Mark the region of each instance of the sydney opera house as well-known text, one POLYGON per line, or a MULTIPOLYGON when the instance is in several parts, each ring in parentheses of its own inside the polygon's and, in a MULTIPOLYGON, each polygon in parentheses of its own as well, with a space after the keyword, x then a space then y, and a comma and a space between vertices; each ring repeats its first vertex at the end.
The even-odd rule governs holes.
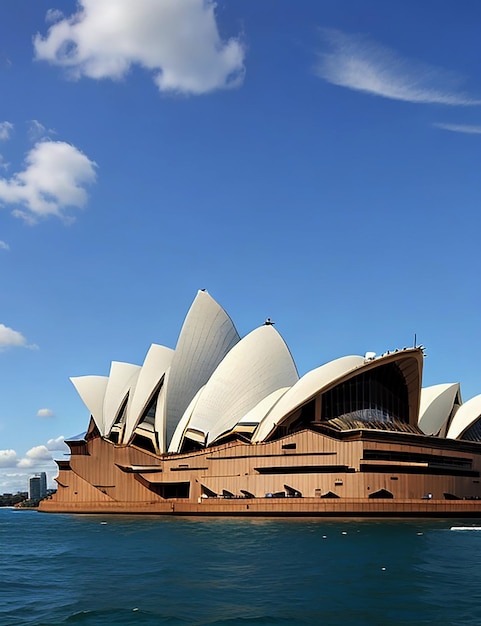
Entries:
POLYGON ((458 383, 422 387, 423 348, 416 346, 382 354, 350 355, 325 363, 300 377, 288 347, 270 320, 241 339, 229 315, 206 291, 199 291, 184 321, 175 349, 152 344, 142 365, 112 361, 108 376, 83 376, 70 379, 89 411, 90 420, 86 434, 69 441, 70 458, 58 461, 57 494, 41 503, 41 510, 48 512, 180 514, 190 515, 481 516, 481 394, 463 404, 458 383))

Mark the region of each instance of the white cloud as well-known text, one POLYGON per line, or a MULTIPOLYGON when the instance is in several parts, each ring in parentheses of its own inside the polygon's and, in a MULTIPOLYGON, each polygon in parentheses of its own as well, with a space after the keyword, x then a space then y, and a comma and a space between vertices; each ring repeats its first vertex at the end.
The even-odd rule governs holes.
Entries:
POLYGON ((454 124, 440 123, 435 123, 434 126, 441 129, 450 131, 455 132, 469 134, 481 134, 481 126, 473 125, 454 124))
POLYGON ((37 417, 52 417, 54 416, 54 412, 52 409, 48 408, 42 408, 37 411, 37 417))
POLYGON ((17 454, 15 450, 11 449, 4 450, 0 450, 0 467, 5 468, 9 468, 16 467, 18 460, 17 454))
POLYGON ((14 128, 13 124, 7 121, 3 121, 5 122, 0 122, 0 141, 5 141, 9 139, 14 128))
POLYGON ((26 452, 26 457, 34 461, 43 460, 51 460, 52 456, 46 445, 41 445, 35 446, 26 452))
POLYGON ((446 105, 480 105, 481 101, 458 90, 459 78, 445 70, 414 61, 408 61, 397 55, 394 51, 369 41, 364 37, 346 34, 336 30, 322 29, 321 33, 326 44, 327 51, 320 53, 316 71, 317 75, 333 84, 387 98, 415 103, 434 103, 446 105))
POLYGON ((24 457, 18 461, 17 468, 26 468, 30 469, 36 467, 40 463, 52 460, 52 454, 45 445, 40 445, 33 447, 27 451, 24 457))
POLYGON ((85 76, 96 79, 122 79, 133 65, 138 65, 153 73, 153 78, 160 91, 199 94, 217 89, 237 86, 243 81, 245 48, 237 37, 222 42, 217 26, 215 15, 216 4, 211 0, 101 0, 79 0, 79 12, 58 22, 51 26, 45 38, 38 33, 34 39, 36 58, 64 67, 72 78, 76 79, 85 76))
POLYGON ((63 435, 48 440, 46 446, 49 451, 54 452, 68 452, 69 450, 68 446, 65 443, 65 439, 63 435))
POLYGON ((7 252, 10 248, 9 245, 5 242, 1 240, 0 241, 0 249, 7 250, 7 252))
POLYGON ((31 469, 33 473, 33 468, 35 464, 33 459, 32 459, 25 457, 21 459, 17 462, 17 467, 21 469, 31 469))
POLYGON ((46 471, 48 478, 49 486, 56 486, 52 478, 58 474, 58 468, 52 457, 53 452, 57 458, 70 451, 64 442, 64 435, 48 440, 47 444, 35 446, 28 450, 21 459, 16 451, 12 449, 0 450, 0 493, 5 492, 28 491, 28 479, 35 473, 46 471))
POLYGON ((30 223, 35 223, 38 218, 53 215, 65 218, 65 210, 69 207, 83 207, 87 199, 87 194, 84 186, 94 182, 96 177, 96 164, 76 148, 68 143, 57 141, 43 141, 36 144, 27 155, 25 169, 8 179, 0 177, 0 201, 9 205, 21 205, 25 209, 14 209, 13 214, 24 219, 30 223))
POLYGON ((10 347, 27 347, 27 343, 25 337, 21 333, 10 328, 0 323, 0 350, 10 347))

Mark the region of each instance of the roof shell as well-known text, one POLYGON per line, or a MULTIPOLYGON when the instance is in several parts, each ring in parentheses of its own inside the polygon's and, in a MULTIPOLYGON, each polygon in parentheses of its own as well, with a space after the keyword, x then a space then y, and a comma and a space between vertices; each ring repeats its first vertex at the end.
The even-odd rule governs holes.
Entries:
POLYGON ((404 378, 408 391, 409 417, 409 424, 416 426, 419 414, 419 403, 423 361, 424 356, 421 348, 414 347, 393 352, 374 359, 366 359, 360 356, 348 356, 339 358, 309 372, 300 379, 281 399, 266 416, 253 434, 252 442, 259 442, 265 440, 279 423, 286 417, 320 393, 340 384, 361 373, 393 363, 398 366, 404 378))
POLYGON ((184 414, 178 423, 178 424, 170 442, 168 450, 169 453, 176 453, 180 451, 183 439, 184 434, 189 424, 192 414, 200 396, 205 386, 204 385, 197 393, 191 401, 184 414))
POLYGON ((104 376, 87 375, 89 376, 71 377, 70 379, 93 418, 97 427, 102 434, 105 432, 104 426, 103 411, 104 399, 108 383, 108 377, 104 376))
POLYGON ((100 433, 104 435, 109 433, 127 394, 131 389, 135 387, 137 379, 141 370, 140 366, 122 362, 112 361, 103 406, 103 412, 104 432, 100 433))
MULTIPOLYGON (((166 451, 167 447, 165 437, 166 433, 165 416, 165 401, 166 389, 164 384, 159 391, 154 421, 154 429, 157 433, 159 449, 162 453, 166 451)), ((169 370, 168 368, 164 376, 167 378, 169 370)))
POLYGON ((187 407, 200 388, 205 385, 218 365, 233 346, 237 344, 240 338, 231 319, 220 305, 206 291, 199 291, 186 317, 180 333, 170 370, 166 380, 165 415, 167 446, 187 407))
POLYGON ((206 444, 210 444, 218 437, 234 428, 238 421, 268 395, 281 388, 289 387, 297 382, 298 374, 291 355, 283 339, 272 325, 263 325, 245 336, 223 359, 207 383, 196 405, 188 427, 207 434, 206 444))
POLYGON ((138 376, 136 385, 128 401, 126 423, 124 441, 128 442, 142 414, 170 364, 173 356, 173 350, 164 346, 152 344, 146 356, 140 372, 138 376))
POLYGON ((427 435, 437 435, 450 416, 457 396, 460 391, 460 383, 448 383, 435 385, 421 389, 421 394, 419 416, 418 427, 427 435))
POLYGON ((306 402, 325 387, 346 374, 364 364, 364 357, 355 355, 338 358, 310 371, 300 378, 297 383, 286 392, 259 424, 252 437, 252 442, 257 443, 265 440, 272 431, 284 418, 298 407, 306 402))
POLYGON ((259 424, 260 422, 279 400, 291 387, 289 386, 277 389, 273 392, 264 398, 257 404, 246 414, 240 419, 237 425, 248 424, 259 424))
POLYGON ((460 439, 465 431, 481 416, 481 394, 480 394, 463 403, 458 410, 453 418, 446 437, 452 439, 460 439))

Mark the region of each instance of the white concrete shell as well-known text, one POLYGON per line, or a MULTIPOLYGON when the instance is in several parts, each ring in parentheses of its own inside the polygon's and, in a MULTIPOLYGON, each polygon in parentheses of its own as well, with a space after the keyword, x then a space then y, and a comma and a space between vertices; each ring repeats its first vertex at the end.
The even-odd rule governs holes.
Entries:
POLYGON ((240 419, 234 429, 235 432, 246 431, 253 432, 257 426, 278 401, 291 387, 284 387, 276 390, 262 400, 240 419))
MULTIPOLYGON (((167 450, 166 437, 165 410, 166 387, 163 385, 159 392, 155 414, 155 430, 157 433, 159 447, 159 451, 163 453, 167 450)), ((169 369, 166 370, 164 381, 168 377, 169 369)))
POLYGON ((208 381, 196 405, 188 427, 206 435, 206 445, 211 444, 220 436, 232 430, 240 419, 266 397, 276 390, 294 385, 298 379, 297 371, 291 355, 283 339, 272 325, 264 325, 251 332, 232 348, 219 365, 208 381))
MULTIPOLYGON (((138 436, 144 439, 148 439, 151 443, 154 450, 158 453, 162 453, 165 449, 165 432, 163 419, 164 419, 165 386, 161 383, 160 389, 151 396, 142 413, 144 413, 153 398, 156 404, 153 424, 151 420, 139 420, 133 431, 132 442, 139 444, 138 436)), ((150 406, 149 411, 150 414, 150 406)))
POLYGON ((90 412, 99 430, 103 434, 105 431, 104 425, 103 410, 104 400, 109 378, 102 376, 90 376, 71 377, 70 379, 84 403, 90 412))
POLYGON ((454 383, 450 384, 439 384, 421 389, 420 405, 418 426, 425 435, 437 435, 452 413, 455 401, 458 397, 460 401, 460 387, 459 383, 454 383))
POLYGON ((182 442, 184 433, 188 427, 192 414, 200 396, 205 386, 199 390, 190 403, 179 422, 172 437, 168 450, 169 453, 175 453, 180 452, 182 442))
POLYGON ((216 368, 225 356, 239 340, 239 336, 230 318, 218 303, 205 291, 199 291, 187 315, 180 333, 170 371, 166 379, 165 417, 167 444, 169 443, 180 419, 197 392, 209 379, 216 368))
POLYGON ((129 398, 127 408, 126 425, 124 435, 124 442, 128 443, 136 426, 158 385, 171 363, 173 355, 173 350, 157 344, 152 344, 147 354, 138 377, 136 386, 129 398))
POLYGON ((351 371, 359 367, 365 363, 364 357, 354 355, 342 357, 321 366, 307 373, 292 387, 284 394, 260 423, 253 435, 252 442, 257 443, 266 439, 272 431, 284 418, 319 392, 325 387, 332 384, 337 379, 344 376, 351 371))
POLYGON ((463 403, 456 413, 456 414, 453 418, 447 434, 447 438, 454 439, 462 438, 463 433, 477 420, 481 417, 481 394, 480 394, 463 403))
POLYGON ((109 433, 127 394, 134 388, 138 377, 141 370, 140 366, 127 363, 113 361, 111 365, 107 386, 104 399, 103 412, 103 418, 105 431, 101 435, 106 435, 109 433))

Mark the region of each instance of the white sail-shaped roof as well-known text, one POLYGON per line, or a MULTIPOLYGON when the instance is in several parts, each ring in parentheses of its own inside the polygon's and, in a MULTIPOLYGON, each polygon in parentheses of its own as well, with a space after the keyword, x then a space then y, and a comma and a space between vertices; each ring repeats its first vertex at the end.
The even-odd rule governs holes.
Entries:
POLYGON ((252 443, 262 442, 282 420, 285 417, 290 414, 298 407, 307 401, 326 386, 331 384, 337 379, 344 376, 350 371, 359 367, 364 364, 365 360, 362 356, 353 355, 342 357, 321 366, 307 373, 290 389, 286 392, 274 406, 272 410, 265 416, 255 431, 252 438, 252 443))
POLYGON ((132 395, 129 398, 127 409, 126 426, 124 436, 124 442, 128 442, 136 426, 153 394, 171 363, 173 355, 173 350, 164 346, 152 344, 147 354, 138 377, 136 385, 132 395))
POLYGON ((461 438, 462 434, 479 418, 481 417, 481 394, 480 394, 463 403, 458 410, 453 418, 447 434, 447 438, 454 439, 461 438))
MULTIPOLYGON (((167 450, 167 446, 165 436, 166 436, 165 419, 165 403, 166 389, 164 384, 159 392, 155 414, 154 421, 155 427, 158 437, 159 450, 162 454, 167 450)), ((164 377, 167 377, 169 371, 168 369, 164 377)))
POLYGON ((128 363, 113 361, 111 365, 103 406, 103 418, 105 431, 101 434, 108 434, 129 391, 134 388, 141 369, 140 366, 128 363))
POLYGON ((104 399, 109 379, 105 376, 87 375, 89 376, 71 377, 70 379, 93 418, 99 430, 102 434, 105 432, 103 414, 104 399))
POLYGON ((238 421, 235 430, 241 430, 243 425, 247 426, 247 425, 251 426, 255 425, 257 426, 278 401, 291 387, 284 387, 276 390, 263 399, 238 421))
POLYGON ((180 419, 191 401, 201 387, 205 385, 216 368, 225 356, 239 340, 239 336, 230 318, 218 303, 205 291, 199 291, 187 315, 180 333, 169 374, 166 379, 165 419, 168 445, 180 419))
POLYGON ((199 398, 204 388, 203 386, 197 393, 192 400, 178 423, 169 445, 168 450, 169 453, 175 453, 180 452, 181 447, 184 433, 188 426, 193 412, 199 398))
POLYGON ((460 387, 459 383, 452 383, 450 384, 439 384, 421 389, 420 405, 418 426, 425 435, 437 435, 451 414, 456 398, 459 397, 460 387))
POLYGON ((210 444, 219 436, 231 430, 244 415, 252 409, 262 400, 276 390, 290 386, 296 383, 298 379, 297 371, 291 355, 283 339, 272 325, 264 325, 251 332, 232 348, 219 365, 207 383, 196 405, 188 427, 207 434, 206 444, 210 444))

